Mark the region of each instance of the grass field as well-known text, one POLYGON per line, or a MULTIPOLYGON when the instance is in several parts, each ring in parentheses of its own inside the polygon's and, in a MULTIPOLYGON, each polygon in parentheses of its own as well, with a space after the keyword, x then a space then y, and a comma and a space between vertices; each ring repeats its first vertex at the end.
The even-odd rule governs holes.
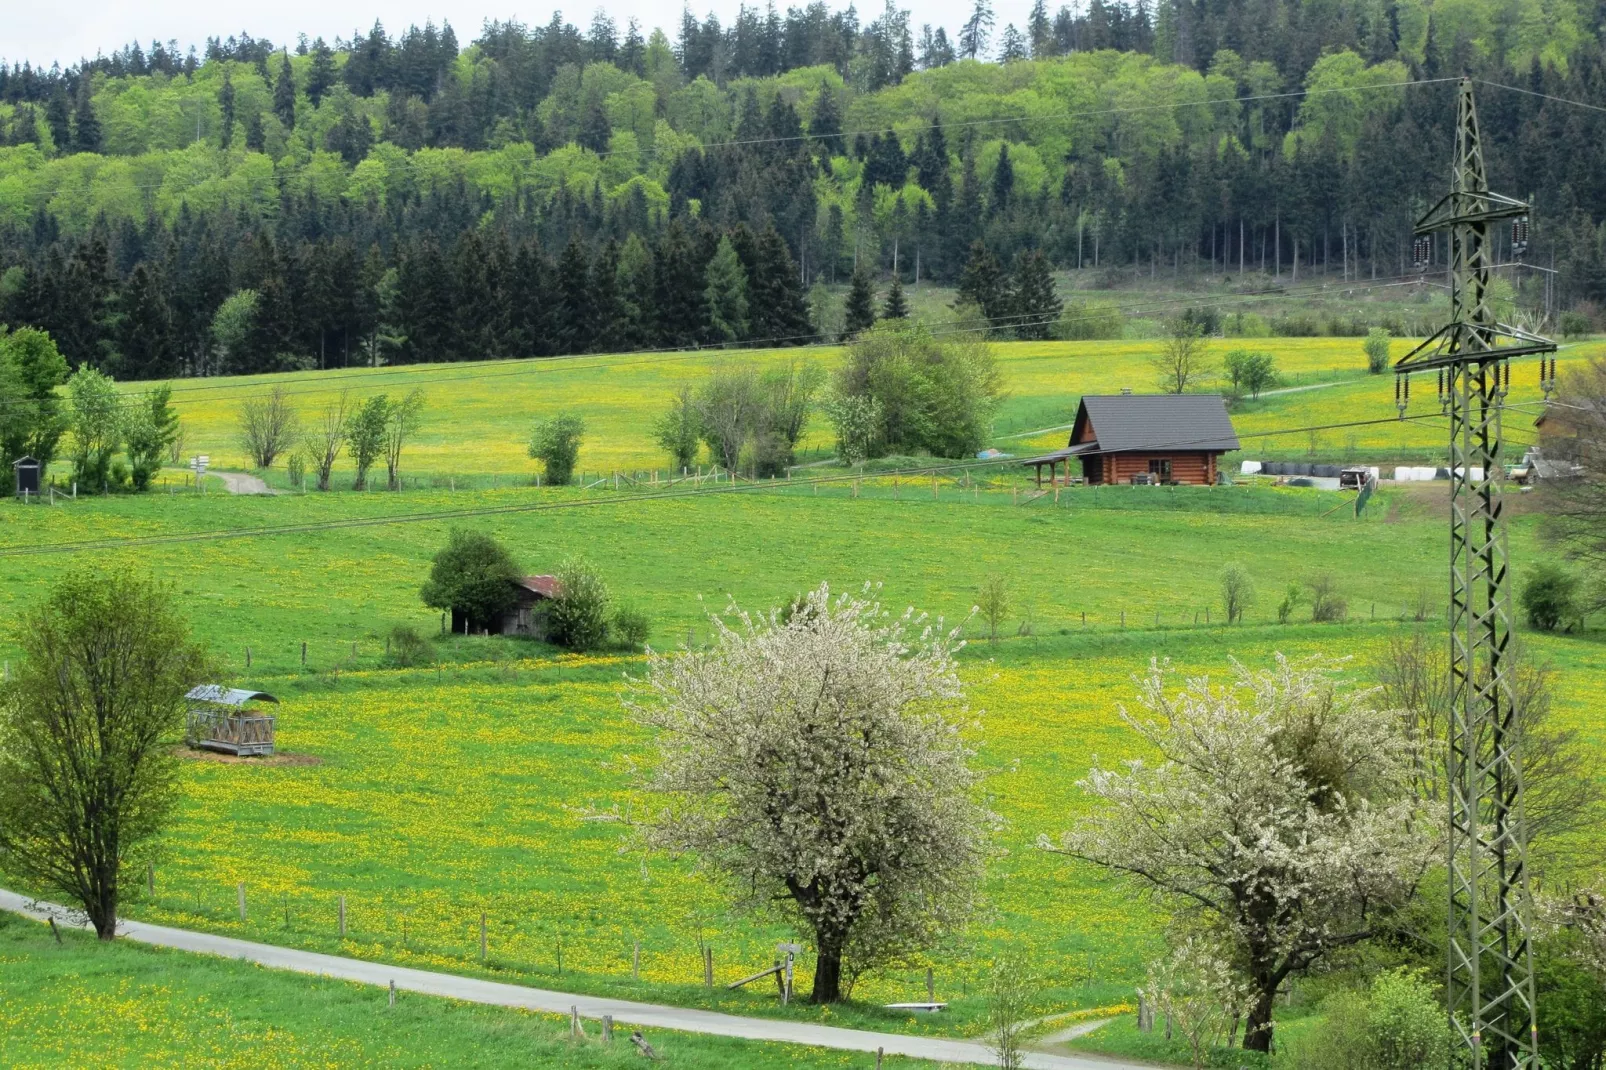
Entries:
MULTIPOLYGON (((642 809, 628 767, 652 742, 620 709, 621 676, 643 666, 630 651, 578 657, 516 640, 438 635, 439 617, 417 600, 430 558, 455 524, 495 534, 531 573, 584 553, 602 569, 618 598, 647 612, 658 648, 706 641, 710 611, 776 605, 824 579, 838 589, 879 582, 885 602, 964 620, 989 574, 1006 578, 1014 603, 1001 643, 988 644, 972 619, 963 663, 990 805, 1005 819, 981 914, 964 938, 860 986, 855 1004, 824 1010, 794 1004, 785 1014, 888 1029, 974 1034, 982 1028, 978 980, 1002 949, 1023 950, 1043 980, 1038 1011, 1123 1007, 1165 920, 1129 892, 1035 845, 1071 823, 1086 803, 1075 783, 1091 764, 1136 753, 1117 711, 1152 656, 1190 672, 1224 673, 1234 656, 1258 665, 1277 652, 1352 655, 1351 677, 1364 682, 1377 650, 1405 627, 1443 628, 1444 487, 1385 488, 1359 519, 1344 495, 1254 482, 1228 488, 1081 488, 1028 501, 1017 466, 857 479, 834 465, 802 470, 794 481, 699 488, 534 489, 523 443, 530 420, 563 407, 579 408, 591 427, 580 465, 591 472, 661 465, 646 426, 680 382, 707 374, 721 355, 697 353, 308 373, 277 377, 309 415, 341 389, 429 392, 426 426, 407 462, 421 484, 400 494, 110 496, 45 508, 0 507, 0 619, 39 595, 57 570, 90 559, 167 578, 229 681, 279 694, 281 763, 184 762, 185 798, 147 896, 138 880, 127 905, 139 917, 358 956, 755 1014, 782 1014, 771 994, 701 986, 700 947, 712 946, 721 983, 770 962, 785 929, 727 912, 722 894, 681 859, 642 856, 619 821, 642 809), (1284 589, 1326 573, 1350 604, 1347 624, 1275 623, 1284 589), (1221 626, 1218 576, 1229 561, 1247 568, 1260 594, 1243 626, 1221 626), (384 636, 403 623, 434 637, 435 665, 404 670, 387 665, 384 636), (880 1002, 923 997, 927 964, 952 1013, 915 1019, 878 1010, 880 1002), (350 917, 345 939, 335 929, 340 896, 350 917), (488 956, 477 954, 480 914, 486 914, 488 956), (246 884, 248 917, 237 916, 238 883, 246 884), (641 977, 631 978, 631 952, 640 942, 641 977)), ((1245 341, 1275 352, 1290 391, 1244 405, 1234 414, 1249 457, 1428 460, 1440 456, 1438 421, 1394 422, 1392 376, 1366 377, 1355 338, 1245 341), (1257 438, 1258 431, 1382 419, 1354 429, 1257 438)), ((997 444, 1017 455, 1061 444, 1081 393, 1147 387, 1154 342, 1004 344, 998 348, 1010 396, 998 416, 997 444)), ((1600 632, 1532 641, 1557 667, 1557 715, 1605 753, 1606 643, 1600 632)), ((216 467, 241 466, 232 438, 238 399, 266 381, 212 380, 177 385, 189 453, 210 452, 216 467)), ((384 1062, 383 1034, 307 1013, 285 1046, 287 1065, 324 1042, 346 1063, 384 1062)), ((93 983, 133 985, 144 999, 208 1006, 176 982, 138 980, 150 964, 117 957, 93 983)), ((1511 547, 1518 582, 1547 550, 1523 498, 1514 497, 1511 547)), ((1537 392, 1531 366, 1513 373, 1515 442, 1537 392)), ((727 354, 732 361, 837 360, 824 350, 727 354)), ((739 1056, 688 1041, 688 1065, 742 1065, 739 1056)), ((525 1029, 448 1010, 428 1012, 467 1029, 525 1029)), ((80 1039, 110 1044, 143 1020, 138 999, 121 1025, 80 1039)), ((174 1010, 175 1028, 216 1031, 218 1020, 174 1010)), ((33 971, 45 969, 32 947, 0 951, 33 971)), ((829 450, 829 427, 816 420, 804 450, 829 450)), ((261 990, 292 1001, 298 980, 261 990)), ((1113 1032, 1115 1046, 1150 1043, 1113 1032)))
MULTIPOLYGON (((235 440, 240 400, 280 383, 308 421, 345 388, 357 398, 381 391, 396 395, 417 387, 427 394, 423 429, 405 455, 404 470, 428 483, 488 484, 495 476, 507 482, 532 482, 538 466, 525 453, 533 420, 567 408, 582 413, 589 427, 579 466, 587 472, 651 470, 667 463, 651 437, 650 424, 684 382, 696 382, 722 361, 765 367, 792 360, 811 360, 831 368, 842 358, 834 346, 807 349, 645 354, 403 367, 180 381, 174 385, 174 402, 185 424, 185 454, 207 453, 215 467, 244 468, 248 461, 235 440)), ((1234 347, 1274 352, 1285 388, 1309 387, 1248 402, 1234 415, 1246 457, 1309 458, 1328 463, 1350 460, 1428 462, 1444 456, 1442 420, 1394 422, 1393 376, 1367 376, 1358 338, 1216 339, 1209 346, 1216 360, 1234 347), (1366 426, 1260 437, 1266 432, 1361 421, 1387 421, 1366 426)), ((1008 396, 995 421, 995 444, 1009 452, 1026 453, 1064 445, 1068 425, 1082 393, 1154 390, 1156 341, 1006 343, 995 346, 1008 396)), ((817 415, 800 443, 802 462, 829 457, 833 442, 830 425, 817 415)), ((1538 400, 1536 365, 1519 365, 1513 372, 1512 404, 1530 406, 1538 400)), ((1432 385, 1423 379, 1411 415, 1430 418, 1437 410, 1432 385)), ((1606 351, 1606 343, 1590 343, 1563 351, 1563 363, 1606 351)), ((1510 420, 1514 443, 1532 437, 1520 434, 1533 411, 1515 410, 1510 420)), ((336 467, 338 486, 350 482, 345 461, 336 467)), ((1395 344, 1396 357, 1408 349, 1403 339, 1395 344)), ((269 477, 284 485, 283 467, 269 477)))
MULTIPOLYGON (((403 993, 391 1008, 384 990, 272 971, 243 963, 128 944, 100 945, 84 934, 69 931, 59 947, 41 925, 0 912, 0 1064, 14 1070, 80 1067, 328 1068, 373 1066, 419 1068, 469 1064, 491 1068, 538 1066, 579 1070, 641 1066, 644 1060, 621 1038, 608 1046, 594 1039, 571 1042, 566 1020, 403 993)), ((669 1065, 704 1070, 737 1070, 758 1065, 805 1069, 874 1066, 875 1056, 657 1032, 648 1037, 669 1065)), ((934 1064, 894 1057, 887 1065, 915 1070, 934 1064)))
MULTIPOLYGON (((706 615, 732 596, 746 605, 770 605, 823 578, 840 587, 880 579, 886 600, 963 618, 988 572, 1007 576, 1020 606, 998 646, 976 641, 963 658, 990 797, 1007 824, 986 887, 989 906, 966 940, 932 955, 940 996, 955 1000, 951 1016, 899 1019, 865 1005, 792 1014, 887 1028, 976 1032, 981 1008, 975 982, 1002 947, 1025 949, 1043 977, 1042 1011, 1122 1005, 1154 944, 1159 920, 1139 901, 1084 868, 1034 849, 1037 836, 1061 831, 1084 805, 1075 782, 1093 760, 1133 753, 1116 711, 1151 655, 1193 671, 1223 672, 1232 654, 1258 663, 1275 651, 1354 653, 1356 677, 1422 589, 1437 602, 1444 508, 1433 490, 1390 490, 1358 521, 1339 495, 1289 488, 1103 488, 1016 506, 1009 491, 912 480, 864 485, 762 487, 661 501, 608 492, 501 490, 260 498, 157 496, 3 511, 0 550, 104 538, 168 536, 295 523, 311 529, 270 536, 150 543, 100 556, 169 577, 234 680, 280 694, 280 747, 310 764, 186 762, 186 801, 157 872, 156 896, 130 902, 137 916, 304 946, 541 983, 567 986, 758 1013, 778 1013, 770 997, 700 987, 699 944, 713 945, 720 982, 768 961, 784 930, 726 913, 721 896, 682 861, 634 853, 620 824, 586 818, 640 807, 625 764, 650 742, 619 708, 620 676, 641 666, 624 654, 577 658, 503 639, 438 639, 439 667, 404 671, 383 667, 383 634, 395 622, 434 631, 436 616, 417 602, 416 589, 450 523, 470 523, 503 539, 532 572, 581 551, 601 564, 619 596, 648 610, 659 646, 706 637, 706 615), (1282 587, 1323 572, 1338 576, 1353 622, 1339 626, 1273 624, 1282 587), (1215 615, 1220 567, 1242 561, 1261 590, 1247 625, 1227 630, 1215 615), (354 528, 321 525, 445 509, 477 515, 354 528), (341 942, 335 922, 337 897, 347 896, 351 929, 341 942), (478 917, 488 914, 488 960, 477 960, 478 917), (642 944, 642 979, 630 979, 633 942, 642 944), (246 882, 247 921, 236 916, 236 883, 246 882), (1032 635, 1013 635, 1028 612, 1032 635)), ((1596 638, 1547 639, 1537 646, 1561 668, 1559 709, 1600 747, 1606 740, 1590 714, 1606 696, 1606 650, 1596 638)), ((9 557, 0 596, 6 607, 33 596, 72 555, 9 557)), ((868 1004, 923 993, 918 965, 870 980, 858 993, 868 1004)), ((1518 517, 1512 535, 1519 576, 1539 552, 1532 517, 1518 517)))

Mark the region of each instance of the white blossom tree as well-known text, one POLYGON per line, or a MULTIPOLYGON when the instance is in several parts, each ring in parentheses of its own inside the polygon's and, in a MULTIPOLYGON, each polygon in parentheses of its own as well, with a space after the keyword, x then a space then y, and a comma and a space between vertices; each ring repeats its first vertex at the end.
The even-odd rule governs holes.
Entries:
POLYGON ((835 597, 824 584, 785 610, 757 616, 731 608, 732 626, 715 616, 713 645, 705 651, 650 652, 646 679, 634 680, 625 705, 657 734, 658 753, 643 786, 663 801, 646 823, 649 844, 690 855, 728 886, 740 908, 777 914, 813 935, 817 959, 811 999, 818 1004, 841 1000, 864 970, 901 961, 963 925, 971 910, 989 848, 993 816, 973 798, 976 781, 963 722, 967 715, 954 660, 959 634, 910 611, 895 617, 873 600, 873 590, 835 597))
POLYGON ((1225 687, 1212 687, 1207 678, 1190 679, 1180 693, 1166 693, 1167 667, 1154 662, 1139 691, 1143 717, 1121 710, 1124 721, 1158 752, 1159 761, 1131 760, 1122 771, 1096 765, 1078 785, 1103 803, 1055 845, 1045 839, 1042 845, 1096 863, 1158 897, 1184 928, 1194 927, 1222 948, 1251 990, 1244 1047, 1265 1052, 1271 1047, 1273 998, 1284 981, 1307 970, 1334 950, 1371 938, 1409 901, 1435 850, 1437 825, 1423 817, 1410 785, 1415 751, 1397 712, 1375 710, 1372 690, 1344 689, 1336 681, 1337 663, 1316 659, 1294 662, 1278 654, 1274 668, 1254 673, 1235 663, 1235 679, 1225 687))
POLYGON ((1235 1026, 1248 1002, 1249 992, 1230 965, 1205 939, 1189 934, 1178 940, 1165 956, 1150 964, 1145 982, 1138 991, 1149 1006, 1162 1015, 1167 1024, 1167 1036, 1174 1027, 1188 1045, 1195 1070, 1203 1070, 1210 1048, 1228 1033, 1229 1025, 1235 1026))

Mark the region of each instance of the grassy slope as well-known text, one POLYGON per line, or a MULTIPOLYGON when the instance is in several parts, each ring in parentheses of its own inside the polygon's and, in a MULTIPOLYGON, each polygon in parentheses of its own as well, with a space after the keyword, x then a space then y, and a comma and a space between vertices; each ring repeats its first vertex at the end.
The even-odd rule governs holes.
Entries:
MULTIPOLYGON (((122 943, 103 946, 80 932, 66 933, 63 946, 53 944, 44 926, 0 913, 0 1063, 10 1068, 99 1067, 325 1068, 375 1066, 419 1068, 469 1064, 479 1067, 611 1068, 642 1065, 642 1059, 622 1037, 606 1048, 597 1040, 570 1042, 566 1020, 403 993, 391 1008, 383 990, 262 969, 249 964, 122 943)), ((874 1066, 874 1056, 659 1032, 648 1036, 670 1066, 724 1070, 762 1065, 807 1068, 874 1066)), ((931 1067, 924 1061, 892 1059, 890 1066, 931 1067)))
MULTIPOLYGON (((239 399, 280 382, 309 421, 345 387, 358 396, 381 391, 397 394, 419 386, 427 394, 424 429, 406 455, 405 469, 418 477, 467 480, 493 476, 530 481, 536 469, 525 449, 532 420, 566 407, 583 413, 589 429, 580 464, 587 471, 651 469, 666 462, 651 438, 650 423, 682 382, 699 380, 721 360, 765 366, 800 358, 835 365, 841 351, 823 346, 814 349, 591 356, 571 359, 418 366, 178 382, 173 396, 187 428, 186 454, 208 453, 217 467, 242 467, 246 462, 234 438, 239 399)), ((1272 351, 1288 386, 1342 381, 1343 386, 1267 397, 1246 406, 1236 421, 1248 456, 1303 457, 1313 449, 1308 434, 1252 439, 1260 431, 1394 417, 1392 376, 1366 377, 1358 338, 1215 340, 1210 349, 1216 357, 1235 347, 1272 351)), ((1155 341, 1003 343, 996 347, 1009 396, 994 422, 999 446, 1015 451, 1063 445, 1064 432, 1021 437, 1022 433, 1069 423, 1081 393, 1153 389, 1155 341)), ((1314 445, 1316 459, 1432 460, 1442 455, 1442 434, 1434 424, 1387 424, 1321 433, 1314 445)), ((827 422, 817 415, 802 442, 803 461, 827 456, 833 439, 827 422)), ((1513 402, 1532 402, 1538 395, 1533 368, 1522 366, 1513 375, 1513 402)), ((1426 415, 1437 409, 1425 380, 1412 414, 1426 415)), ((1564 352, 1564 361, 1601 350, 1599 343, 1564 352)))
MULTIPOLYGON (((198 623, 242 681, 282 694, 281 746, 324 759, 314 766, 187 764, 188 799, 160 869, 156 902, 131 904, 139 915, 333 950, 335 896, 347 894, 352 916, 346 952, 474 971, 478 912, 491 915, 491 974, 552 981, 561 937, 567 984, 771 1014, 769 997, 708 993, 696 984, 698 939, 713 943, 721 981, 768 957, 782 930, 726 915, 717 892, 674 861, 622 853, 619 826, 582 820, 584 809, 635 806, 622 756, 644 752, 647 741, 618 708, 619 674, 640 666, 613 658, 559 659, 504 640, 446 640, 442 670, 382 671, 382 632, 393 621, 434 628, 414 592, 447 524, 437 521, 246 540, 156 545, 113 557, 175 578, 198 623), (234 883, 246 880, 253 908, 246 924, 234 917, 234 883), (643 942, 643 982, 628 981, 630 944, 643 942), (309 640, 309 670, 298 669, 300 640, 309 640), (254 669, 243 672, 245 645, 254 646, 254 669)), ((1275 488, 1113 488, 1015 507, 1001 490, 982 495, 884 483, 855 501, 843 487, 652 503, 594 496, 597 508, 502 515, 473 522, 505 539, 532 570, 580 549, 602 562, 620 595, 650 610, 661 645, 707 634, 700 613, 733 595, 748 605, 770 605, 822 577, 841 585, 885 578, 887 600, 962 616, 986 572, 1003 571, 1034 615, 1036 636, 972 647, 965 662, 996 807, 1008 822, 987 889, 993 906, 968 943, 935 956, 941 995, 957 999, 954 1016, 913 1022, 853 1008, 834 1017, 892 1028, 973 1029, 980 1009, 969 988, 997 947, 1025 947, 1048 978, 1042 1010, 1121 1003, 1151 943, 1154 922, 1142 904, 1079 867, 1031 849, 1037 835, 1062 829, 1083 804, 1074 783, 1096 754, 1113 761, 1132 751, 1114 711, 1149 656, 1169 656, 1185 667, 1220 672, 1230 653, 1263 660, 1272 650, 1368 653, 1399 626, 1389 621, 1323 628, 1268 624, 1285 583, 1331 570, 1359 616, 1392 617, 1420 585, 1436 590, 1444 532, 1433 502, 1392 491, 1366 520, 1348 518, 1338 495, 1275 488), (1263 592, 1248 628, 1193 627, 1193 614, 1214 603, 1219 566, 1242 559, 1263 592)), ((4 545, 385 513, 394 509, 578 500, 580 494, 506 490, 495 492, 253 499, 119 499, 4 513, 4 545)), ((1561 709, 1578 724, 1599 700, 1606 659, 1595 642, 1556 639, 1542 648, 1562 665, 1561 709)), ((31 597, 62 557, 9 558, 0 599, 31 597)), ((924 986, 913 970, 874 981, 861 993, 872 1000, 915 997, 924 986)), ((1513 531, 1518 562, 1535 554, 1531 519, 1513 531)))

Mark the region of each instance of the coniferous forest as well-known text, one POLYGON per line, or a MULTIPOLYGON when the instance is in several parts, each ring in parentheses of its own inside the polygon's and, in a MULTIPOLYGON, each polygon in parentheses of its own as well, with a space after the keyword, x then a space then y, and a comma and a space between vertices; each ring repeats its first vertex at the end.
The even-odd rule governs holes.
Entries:
MULTIPOLYGON (((806 343, 819 337, 810 288, 868 277, 878 287, 935 280, 976 294, 980 275, 1055 302, 1045 269, 1092 268, 1105 286, 1136 276, 1268 273, 1382 280, 1411 273, 1410 220, 1445 191, 1457 75, 1482 78, 1479 108, 1493 187, 1535 201, 1530 262, 1555 268, 1554 308, 1606 302, 1606 114, 1567 101, 1606 106, 1602 11, 1584 0, 1337 0, 1120 0, 1052 11, 1040 0, 1018 28, 981 1, 962 27, 917 26, 892 3, 866 23, 852 7, 742 8, 732 25, 686 15, 673 35, 597 15, 588 25, 489 23, 466 46, 449 26, 354 32, 350 40, 273 42, 239 33, 183 52, 177 44, 135 45, 67 67, 0 67, 0 323, 47 328, 68 360, 132 379, 388 362, 473 359, 697 345, 806 343)), ((1042 331, 1002 306, 983 309, 996 326, 1042 331)))

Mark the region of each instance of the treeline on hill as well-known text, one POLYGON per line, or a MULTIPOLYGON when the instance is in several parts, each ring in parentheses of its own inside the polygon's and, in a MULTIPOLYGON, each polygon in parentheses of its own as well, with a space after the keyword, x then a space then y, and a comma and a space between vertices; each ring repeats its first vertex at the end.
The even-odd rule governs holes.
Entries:
MULTIPOLYGON (((1039 2, 1022 32, 1006 26, 991 49, 993 15, 984 2, 952 37, 891 6, 863 27, 851 9, 743 10, 732 27, 686 18, 676 41, 598 16, 584 33, 555 16, 544 28, 493 22, 464 50, 448 26, 278 48, 242 34, 181 58, 175 46, 132 47, 64 71, 15 65, 0 76, 0 321, 49 329, 69 359, 137 377, 395 360, 512 356, 634 346, 801 341, 825 328, 802 312, 808 288, 865 273, 958 282, 978 242, 1007 270, 1034 251, 1058 267, 1098 267, 1103 279, 1201 270, 1382 278, 1407 273, 1411 217, 1442 192, 1454 107, 1448 85, 1401 85, 1467 71, 1527 90, 1592 101, 1605 72, 1590 9, 1562 0, 1541 19, 1511 19, 1505 5, 1309 5, 1276 0, 1210 5, 1138 2, 1051 13, 1039 2), (751 322, 718 323, 714 258, 727 237, 742 264, 751 322)), ((1601 113, 1507 90, 1479 90, 1492 185, 1537 199, 1532 259, 1558 267, 1560 302, 1606 301, 1606 124, 1601 113)))

